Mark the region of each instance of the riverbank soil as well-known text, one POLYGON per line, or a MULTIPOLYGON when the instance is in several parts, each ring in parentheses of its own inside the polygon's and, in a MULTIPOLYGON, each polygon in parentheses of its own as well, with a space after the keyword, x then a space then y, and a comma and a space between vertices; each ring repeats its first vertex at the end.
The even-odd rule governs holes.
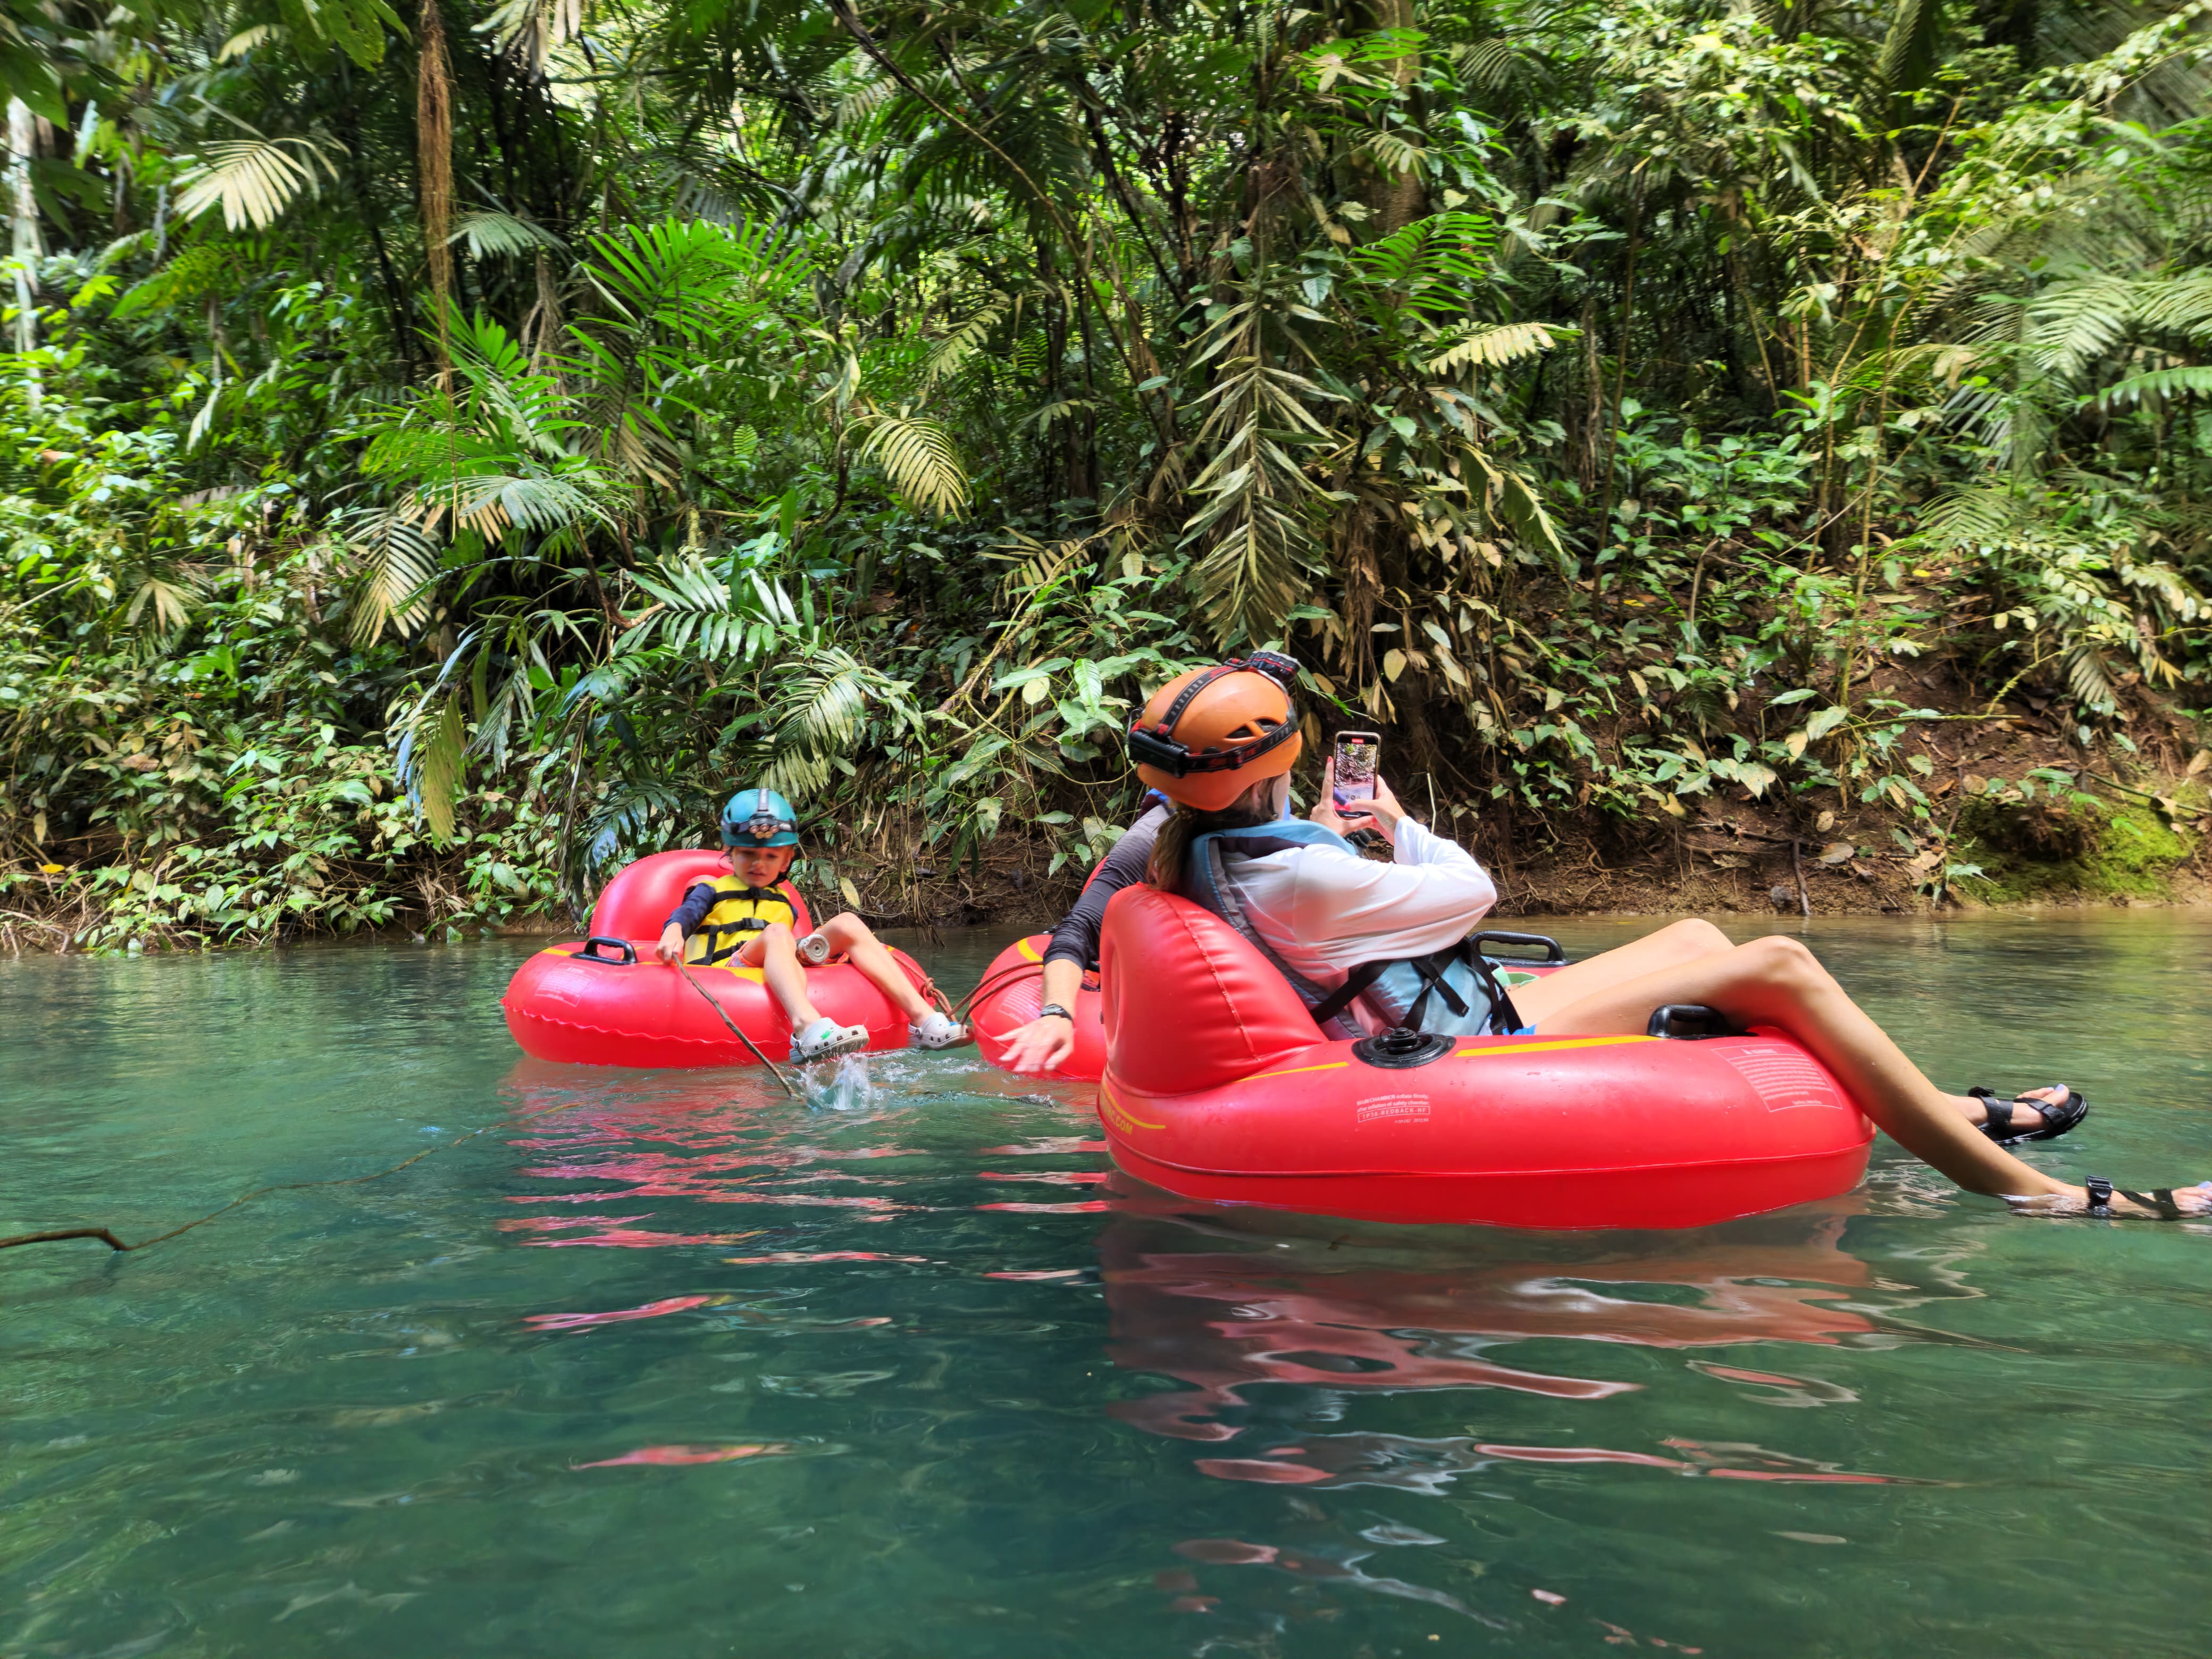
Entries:
MULTIPOLYGON (((1512 824, 1499 813, 1439 811, 1440 825, 1480 856, 1498 880, 1499 913, 1522 916, 1598 913, 1917 913, 2024 906, 2212 905, 2212 757, 2201 750, 2175 767, 2112 779, 2000 729, 1979 752, 1954 748, 1950 775, 1931 775, 1926 791, 1936 809, 1926 820, 1902 814, 1887 799, 1839 812, 1836 803, 1759 799, 1732 788, 1733 799, 1686 802, 1683 815, 1631 823, 1597 818, 1512 824)), ((1050 872, 1051 842, 1005 833, 975 861, 941 869, 932 861, 839 863, 838 875, 853 884, 860 914, 875 926, 973 926, 1056 917, 1080 889, 1084 871, 1050 872)), ((545 919, 532 927, 572 932, 566 920, 545 919)))
MULTIPOLYGON (((1643 817, 1514 814, 1508 804, 1435 794, 1425 774, 1398 785, 1407 806, 1477 854, 1497 879, 1499 914, 1528 916, 1602 913, 1908 914, 2024 906, 2212 905, 2212 750, 2185 746, 2142 750, 2126 769, 2070 746, 2054 726, 2032 714, 1923 726, 1906 738, 1901 764, 1919 779, 1923 805, 1897 792, 1862 801, 1834 790, 1787 796, 1724 782, 1708 793, 1659 798, 1643 817)), ((812 841, 797 877, 823 914, 849 907, 877 927, 962 927, 1047 920, 1063 912, 1086 874, 1041 826, 1008 824, 979 853, 954 862, 930 852, 922 823, 885 817, 864 842, 812 841)), ((94 878, 66 866, 17 865, 5 872, 0 951, 81 950, 94 922, 114 900, 112 867, 94 878)), ((418 872, 413 903, 396 894, 386 924, 355 931, 397 938, 498 933, 574 936, 583 918, 510 901, 495 912, 469 908, 458 869, 418 872)), ((185 942, 149 934, 144 948, 185 942)))

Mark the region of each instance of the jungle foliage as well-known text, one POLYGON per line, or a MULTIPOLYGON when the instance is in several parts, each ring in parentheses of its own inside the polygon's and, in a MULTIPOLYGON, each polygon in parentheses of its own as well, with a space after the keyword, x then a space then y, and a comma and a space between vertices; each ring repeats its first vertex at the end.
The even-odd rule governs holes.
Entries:
POLYGON ((0 726, 9 923, 106 945, 491 921, 575 891, 634 850, 695 838, 721 792, 763 778, 801 801, 823 881, 878 914, 912 910, 914 884, 1018 833, 1056 871, 1108 845, 1133 794, 1112 737, 1150 684, 1220 648, 1283 641, 1308 665, 1316 726, 1382 726, 1400 780, 1510 841, 1596 823, 1625 837, 1716 797, 1761 799, 1798 818, 1880 804, 1945 878, 1930 733, 2034 701, 2085 757, 2160 744, 2205 703, 2212 514, 2212 0, 1320 0, 1315 4, 899 0, 10 0, 0 21, 0 88, 10 95, 11 351, 0 355, 0 726))

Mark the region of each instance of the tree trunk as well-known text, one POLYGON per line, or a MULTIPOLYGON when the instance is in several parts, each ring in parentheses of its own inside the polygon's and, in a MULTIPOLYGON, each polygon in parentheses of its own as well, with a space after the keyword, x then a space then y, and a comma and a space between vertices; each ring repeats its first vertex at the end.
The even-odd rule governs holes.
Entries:
MULTIPOLYGON (((1428 207, 1425 186, 1418 170, 1401 171, 1367 161, 1360 167, 1360 194, 1364 204, 1374 212, 1377 235, 1387 236, 1425 216, 1428 207)), ((1413 0, 1367 0, 1361 9, 1367 30, 1412 29, 1417 27, 1413 0)), ((1413 88, 1421 65, 1418 53, 1377 62, 1376 70, 1389 74, 1402 94, 1413 88)), ((1418 107, 1419 92, 1411 94, 1418 107)))
MULTIPOLYGON (((21 100, 10 99, 8 105, 9 160, 8 175, 11 222, 10 255, 17 311, 15 350, 27 354, 37 347, 35 270, 42 252, 36 201, 29 171, 35 143, 34 116, 21 100)), ((30 404, 33 411, 40 405, 36 377, 30 383, 30 404)))
POLYGON ((447 346, 448 310, 454 276, 450 245, 453 210, 452 135, 452 77, 438 0, 422 0, 418 56, 417 125, 419 192, 428 273, 436 316, 441 374, 451 373, 447 346))

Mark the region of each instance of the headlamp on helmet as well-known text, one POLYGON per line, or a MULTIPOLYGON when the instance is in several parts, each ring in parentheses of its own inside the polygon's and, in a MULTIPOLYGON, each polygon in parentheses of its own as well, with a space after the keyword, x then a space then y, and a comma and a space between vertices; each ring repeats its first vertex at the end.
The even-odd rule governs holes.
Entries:
POLYGON ((763 789, 741 791, 726 803, 720 817, 720 834, 724 846, 732 848, 766 848, 796 847, 797 842, 795 814, 789 802, 777 792, 763 789))
POLYGON ((1303 744, 1291 690, 1297 671, 1295 662, 1276 653, 1256 653, 1178 677, 1155 693, 1127 735, 1127 751, 1144 781, 1180 804, 1201 811, 1218 811, 1249 786, 1246 771, 1253 781, 1289 771, 1303 744))

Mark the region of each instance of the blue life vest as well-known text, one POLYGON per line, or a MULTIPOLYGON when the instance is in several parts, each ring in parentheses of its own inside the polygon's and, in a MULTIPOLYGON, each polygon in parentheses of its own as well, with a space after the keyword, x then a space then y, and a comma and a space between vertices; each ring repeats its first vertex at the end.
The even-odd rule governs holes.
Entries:
POLYGON ((1246 914, 1226 866, 1236 860, 1303 847, 1334 847, 1358 857, 1357 849, 1340 836, 1309 820, 1293 819, 1210 833, 1194 839, 1188 850, 1182 895, 1219 916, 1260 951, 1299 994, 1326 1036, 1358 1039, 1366 1034, 1347 1011, 1354 999, 1363 1001, 1386 1030, 1404 1027, 1448 1036, 1514 1033, 1522 1023, 1489 963, 1463 943, 1429 956, 1359 964, 1336 991, 1323 990, 1291 968, 1260 935, 1246 914))

